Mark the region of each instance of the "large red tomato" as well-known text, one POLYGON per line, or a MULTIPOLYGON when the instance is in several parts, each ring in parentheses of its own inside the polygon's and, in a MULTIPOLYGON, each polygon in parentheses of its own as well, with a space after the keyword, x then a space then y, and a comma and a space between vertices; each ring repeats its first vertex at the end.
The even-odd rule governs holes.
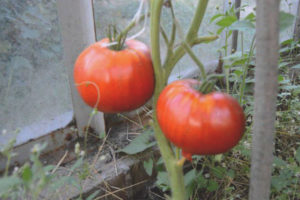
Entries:
POLYGON ((119 51, 112 50, 107 47, 108 39, 106 38, 90 46, 81 53, 77 59, 74 68, 74 80, 79 93, 84 101, 91 107, 95 107, 98 101, 97 109, 104 112, 111 113, 129 111, 137 108, 143 105, 152 96, 154 88, 154 73, 150 53, 148 47, 143 43, 136 40, 132 40, 126 41, 126 45, 124 49, 119 51))
POLYGON ((187 79, 173 82, 164 89, 160 95, 157 104, 157 116, 159 124, 163 132, 168 139, 177 146, 181 148, 184 156, 190 159, 192 154, 207 155, 216 154, 226 152, 236 145, 243 135, 245 124, 244 114, 242 109, 236 100, 227 94, 216 92, 204 95, 197 91, 196 89, 200 84, 197 80, 187 79))

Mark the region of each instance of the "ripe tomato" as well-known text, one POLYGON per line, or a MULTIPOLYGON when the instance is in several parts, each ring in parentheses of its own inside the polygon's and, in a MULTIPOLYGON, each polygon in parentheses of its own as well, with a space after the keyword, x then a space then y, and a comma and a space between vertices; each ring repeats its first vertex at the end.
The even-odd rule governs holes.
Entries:
POLYGON ((199 86, 200 82, 190 79, 174 81, 164 89, 160 95, 157 104, 157 116, 160 127, 167 138, 178 147, 182 148, 183 155, 190 160, 193 154, 206 155, 217 154, 225 152, 235 146, 241 138, 243 134, 245 126, 245 121, 243 111, 237 101, 229 95, 219 92, 215 92, 205 95, 198 92, 195 88, 199 86))
POLYGON ((97 106, 98 110, 109 113, 113 113, 133 110, 143 105, 152 96, 154 88, 154 73, 149 49, 145 44, 136 40, 130 40, 125 43, 126 47, 122 50, 118 51, 114 51, 105 46, 108 42, 107 37, 99 42, 93 44, 82 52, 77 59, 74 68, 74 80, 78 91, 83 100, 91 107, 95 107, 99 97, 99 102, 97 106))

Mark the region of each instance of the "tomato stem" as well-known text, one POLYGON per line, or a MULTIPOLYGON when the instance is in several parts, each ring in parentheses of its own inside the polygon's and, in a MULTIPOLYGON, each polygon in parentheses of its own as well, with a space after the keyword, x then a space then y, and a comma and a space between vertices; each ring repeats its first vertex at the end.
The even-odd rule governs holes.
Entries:
POLYGON ((180 160, 177 161, 177 165, 179 166, 183 166, 186 160, 187 159, 183 156, 180 160))
MULTIPOLYGON (((173 19, 173 26, 170 41, 167 37, 163 30, 162 32, 163 36, 168 46, 168 50, 167 57, 163 66, 161 65, 160 46, 160 39, 161 27, 160 22, 161 12, 164 0, 156 0, 151 2, 150 30, 151 44, 151 53, 155 76, 155 89, 153 99, 153 126, 157 142, 163 159, 170 178, 170 182, 172 193, 172 200, 182 200, 186 199, 184 183, 183 166, 185 158, 184 158, 179 161, 171 146, 169 142, 164 135, 158 123, 156 113, 157 101, 160 94, 167 82, 169 76, 176 63, 183 57, 186 52, 186 45, 191 46, 208 41, 212 41, 218 38, 218 36, 209 36, 201 38, 197 38, 197 33, 201 24, 208 2, 208 0, 199 0, 192 22, 187 35, 186 36, 183 43, 173 52, 173 45, 175 40, 176 28, 176 21, 174 12, 171 7, 173 19)), ((202 76, 207 77, 203 67, 202 76)))

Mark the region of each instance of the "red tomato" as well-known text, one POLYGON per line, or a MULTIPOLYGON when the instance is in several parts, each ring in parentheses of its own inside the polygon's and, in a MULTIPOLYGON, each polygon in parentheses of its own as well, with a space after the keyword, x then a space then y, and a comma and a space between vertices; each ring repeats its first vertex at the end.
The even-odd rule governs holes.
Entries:
POLYGON ((143 105, 152 96, 154 89, 154 73, 149 49, 145 44, 136 40, 130 40, 125 43, 126 45, 125 49, 118 51, 114 51, 105 46, 108 42, 107 37, 99 42, 93 44, 82 52, 77 59, 74 68, 74 80, 79 93, 83 100, 91 107, 95 107, 99 98, 97 109, 104 112, 111 113, 129 111, 137 108, 143 105))
POLYGON ((200 85, 200 82, 190 79, 174 81, 164 89, 160 95, 157 104, 157 116, 159 124, 163 132, 168 139, 177 146, 181 148, 184 156, 190 159, 192 155, 196 154, 201 155, 209 155, 222 153, 228 151, 238 143, 242 136, 245 128, 245 121, 243 111, 237 101, 229 95, 219 92, 215 92, 205 95, 202 94, 195 89, 200 85))

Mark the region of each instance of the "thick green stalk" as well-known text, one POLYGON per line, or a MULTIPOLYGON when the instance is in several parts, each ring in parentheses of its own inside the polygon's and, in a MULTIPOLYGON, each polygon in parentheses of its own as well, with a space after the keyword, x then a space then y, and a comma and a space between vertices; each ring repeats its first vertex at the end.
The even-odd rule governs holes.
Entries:
POLYGON ((193 18, 191 25, 186 36, 186 41, 189 41, 194 38, 197 34, 203 19, 207 6, 209 0, 199 0, 197 6, 194 17, 193 18))
POLYGON ((163 0, 153 0, 151 6, 151 29, 150 33, 151 39, 151 52, 153 64, 154 68, 156 80, 156 85, 155 87, 153 108, 154 110, 153 117, 154 123, 153 123, 155 134, 156 139, 161 152, 161 154, 164 160, 166 168, 168 172, 172 193, 172 200, 185 200, 185 190, 184 183, 182 166, 177 164, 177 160, 176 159, 173 151, 168 141, 163 134, 161 130, 157 121, 156 114, 156 105, 158 97, 160 93, 164 87, 167 81, 167 77, 164 76, 162 66, 161 68, 160 47, 159 41, 160 27, 160 19, 161 11, 163 3, 163 0))

